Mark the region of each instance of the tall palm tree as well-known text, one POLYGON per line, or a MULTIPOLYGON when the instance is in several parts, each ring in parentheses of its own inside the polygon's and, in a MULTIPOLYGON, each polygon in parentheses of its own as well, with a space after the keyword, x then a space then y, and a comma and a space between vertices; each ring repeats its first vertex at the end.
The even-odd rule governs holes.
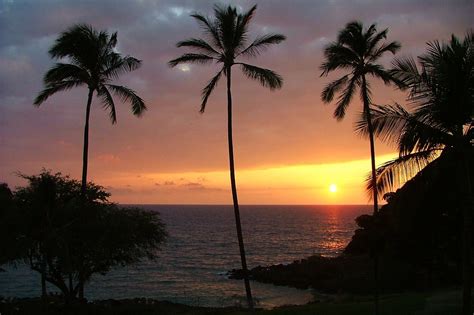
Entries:
MULTIPOLYGON (((374 182, 376 180, 375 149, 370 108, 371 100, 371 91, 367 76, 382 80, 387 85, 400 82, 394 77, 381 65, 376 62, 387 52, 394 54, 400 49, 401 45, 397 42, 380 42, 387 37, 388 29, 378 32, 374 23, 365 29, 360 21, 349 22, 339 33, 337 40, 325 47, 324 54, 325 60, 320 68, 322 72, 321 76, 326 76, 334 70, 345 70, 349 73, 330 83, 323 90, 321 96, 323 102, 330 103, 334 98, 335 94, 339 94, 337 101, 337 106, 333 116, 338 120, 342 120, 345 116, 346 110, 358 87, 363 106, 363 112, 368 123, 371 159, 371 168, 374 182)), ((378 297, 377 278, 378 268, 377 255, 375 255, 374 263, 375 287, 375 313, 378 314, 378 297)), ((378 212, 378 202, 376 188, 373 194, 374 214, 378 212)))
POLYGON ((246 12, 240 13, 232 6, 222 7, 217 5, 213 7, 215 16, 213 20, 196 12, 190 16, 195 18, 206 34, 206 39, 192 38, 177 43, 177 47, 186 47, 192 49, 194 53, 186 53, 179 57, 170 61, 169 66, 174 67, 183 63, 207 64, 212 63, 218 64, 220 69, 204 88, 202 92, 202 98, 200 112, 204 113, 208 99, 222 76, 226 76, 227 84, 228 144, 229 154, 229 164, 231 185, 237 233, 248 305, 251 310, 254 305, 250 286, 240 219, 240 215, 235 177, 232 132, 232 106, 231 83, 231 71, 233 66, 239 66, 244 74, 249 78, 256 80, 265 87, 272 90, 281 88, 283 79, 278 74, 271 70, 236 61, 238 57, 254 57, 258 55, 271 45, 281 43, 286 37, 279 34, 268 34, 258 37, 251 43, 247 45, 248 28, 256 10, 256 5, 246 12))
MULTIPOLYGON (((463 315, 471 314, 471 296, 472 274, 470 256, 473 206, 470 164, 474 153, 473 145, 474 137, 474 32, 469 32, 463 41, 453 35, 448 45, 435 41, 428 44, 428 52, 418 58, 421 69, 420 71, 414 58, 395 59, 393 75, 410 88, 409 100, 413 110, 408 111, 398 104, 387 106, 373 106, 371 109, 374 134, 386 141, 393 141, 398 145, 399 157, 380 166, 377 170, 377 178, 375 187, 373 177, 368 182, 367 189, 382 194, 400 186, 429 164, 436 160, 451 168, 457 175, 461 205, 463 213, 463 315)), ((357 129, 368 136, 369 128, 364 118, 357 123, 357 129)))
POLYGON ((141 65, 141 61, 131 56, 122 56, 116 51, 117 39, 117 32, 109 35, 107 31, 97 31, 92 26, 84 24, 76 24, 60 34, 49 51, 51 58, 64 62, 58 62, 44 75, 44 88, 35 99, 34 104, 39 106, 55 93, 68 90, 74 87, 87 86, 88 92, 84 132, 82 180, 81 193, 83 198, 85 194, 87 181, 89 134, 89 118, 94 91, 100 99, 102 106, 109 111, 109 116, 113 125, 117 120, 115 105, 111 92, 125 102, 130 102, 133 115, 140 116, 146 109, 144 102, 133 90, 125 86, 111 84, 112 80, 117 79, 121 74, 135 70, 141 65))

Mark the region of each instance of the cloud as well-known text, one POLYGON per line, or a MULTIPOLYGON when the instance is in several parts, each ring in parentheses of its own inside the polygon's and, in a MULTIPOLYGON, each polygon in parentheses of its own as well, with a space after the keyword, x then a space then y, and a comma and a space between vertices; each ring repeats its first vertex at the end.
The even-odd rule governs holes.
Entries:
POLYGON ((203 191, 222 192, 227 191, 227 190, 220 188, 212 187, 208 187, 199 182, 189 182, 182 185, 180 186, 193 191, 203 191))
POLYGON ((203 187, 205 186, 200 183, 188 182, 190 183, 183 184, 182 187, 186 187, 192 189, 200 189, 205 188, 203 187))

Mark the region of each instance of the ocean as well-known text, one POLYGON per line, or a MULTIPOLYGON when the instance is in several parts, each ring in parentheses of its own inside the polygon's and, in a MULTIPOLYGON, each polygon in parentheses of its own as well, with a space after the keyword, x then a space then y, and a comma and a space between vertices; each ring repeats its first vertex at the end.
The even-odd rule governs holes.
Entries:
MULTIPOLYGON (((145 297, 198 306, 226 306, 245 305, 245 295, 243 281, 227 279, 226 272, 234 268, 240 268, 240 259, 236 235, 233 210, 233 206, 201 205, 139 205, 146 209, 160 212, 161 216, 167 227, 169 237, 157 260, 144 262, 133 266, 116 269, 104 276, 95 276, 85 289, 85 296, 91 300, 97 299, 145 297)), ((316 254, 327 256, 334 256, 341 252, 350 240, 356 226, 354 219, 363 213, 371 213, 371 206, 362 205, 326 206, 263 206, 241 206, 241 214, 243 233, 249 269, 259 265, 284 264, 316 254)), ((15 268, 8 267, 6 272, 0 273, 0 296, 15 297, 32 297, 40 295, 40 284, 39 275, 31 271, 25 266, 20 265, 15 268)), ((311 291, 259 283, 252 281, 251 285, 259 307, 269 308, 287 304, 303 304, 310 301, 314 295, 311 291)))

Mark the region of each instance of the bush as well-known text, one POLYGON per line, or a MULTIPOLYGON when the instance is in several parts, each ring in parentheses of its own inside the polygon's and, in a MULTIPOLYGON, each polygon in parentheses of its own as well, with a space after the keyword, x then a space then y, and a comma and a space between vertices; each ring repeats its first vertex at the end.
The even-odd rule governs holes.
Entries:
POLYGON ((81 198, 81 183, 59 173, 55 174, 45 171, 38 175, 28 176, 20 175, 28 181, 28 185, 17 189, 11 195, 9 206, 1 212, 0 231, 8 231, 8 236, 0 239, 1 256, 0 264, 5 263, 26 262, 31 269, 41 274, 43 295, 46 295, 46 281, 57 287, 68 301, 82 296, 84 286, 94 273, 105 274, 114 267, 130 265, 145 259, 154 259, 166 237, 165 225, 161 222, 158 213, 137 208, 124 208, 108 201, 110 195, 100 186, 88 183, 85 198, 81 198))

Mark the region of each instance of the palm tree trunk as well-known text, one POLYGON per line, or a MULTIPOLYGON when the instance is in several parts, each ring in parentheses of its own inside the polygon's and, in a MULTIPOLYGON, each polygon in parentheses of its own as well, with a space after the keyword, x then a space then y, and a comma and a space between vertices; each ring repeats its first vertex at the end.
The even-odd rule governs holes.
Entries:
POLYGON ((379 259, 378 254, 378 241, 379 231, 378 231, 376 214, 378 213, 378 202, 377 181, 376 176, 375 153, 375 147, 373 129, 369 104, 369 99, 368 95, 366 79, 364 75, 362 77, 362 88, 364 112, 365 113, 368 127, 369 135, 371 159, 372 184, 373 192, 373 196, 374 208, 373 206, 375 241, 374 239, 373 250, 373 258, 374 266, 373 264, 374 280, 374 313, 375 315, 379 314, 379 299, 378 276, 379 259))
POLYGON ((376 172, 375 151, 375 147, 373 129, 369 104, 369 100, 367 92, 367 88, 365 76, 363 76, 362 79, 363 82, 362 87, 362 92, 363 96, 364 104, 363 104, 367 122, 368 126, 371 156, 371 170, 372 176, 373 198, 374 205, 373 210, 374 215, 378 213, 378 196, 377 183, 376 172))
MULTIPOLYGON (((88 158, 89 136, 89 122, 90 112, 93 94, 93 89, 89 87, 88 99, 86 109, 86 118, 84 130, 83 158, 82 180, 81 183, 81 201, 85 204, 85 199, 87 183, 88 158)), ((83 300, 84 296, 84 283, 82 280, 80 272, 79 275, 79 299, 83 300)))
POLYGON ((88 159, 89 134, 89 122, 91 103, 92 103, 93 89, 89 87, 88 102, 87 100, 86 113, 86 118, 84 130, 83 154, 83 165, 82 172, 81 193, 81 197, 84 198, 85 197, 87 181, 88 159))
POLYGON ((228 109, 228 135, 229 157, 229 164, 231 184, 232 193, 236 227, 241 260, 245 286, 247 300, 249 309, 253 311, 254 309, 254 305, 249 281, 249 277, 247 265, 241 225, 240 215, 236 185, 235 178, 234 160, 233 151, 232 124, 232 106, 231 83, 231 67, 226 67, 227 85, 228 109))
POLYGON ((472 274, 471 265, 471 246, 472 224, 472 218, 471 214, 472 208, 472 190, 470 176, 470 169, 471 151, 469 147, 462 156, 463 164, 460 168, 462 171, 460 175, 465 178, 465 182, 460 189, 465 189, 465 194, 463 202, 463 258, 462 266, 463 290, 462 315, 471 315, 472 274))

